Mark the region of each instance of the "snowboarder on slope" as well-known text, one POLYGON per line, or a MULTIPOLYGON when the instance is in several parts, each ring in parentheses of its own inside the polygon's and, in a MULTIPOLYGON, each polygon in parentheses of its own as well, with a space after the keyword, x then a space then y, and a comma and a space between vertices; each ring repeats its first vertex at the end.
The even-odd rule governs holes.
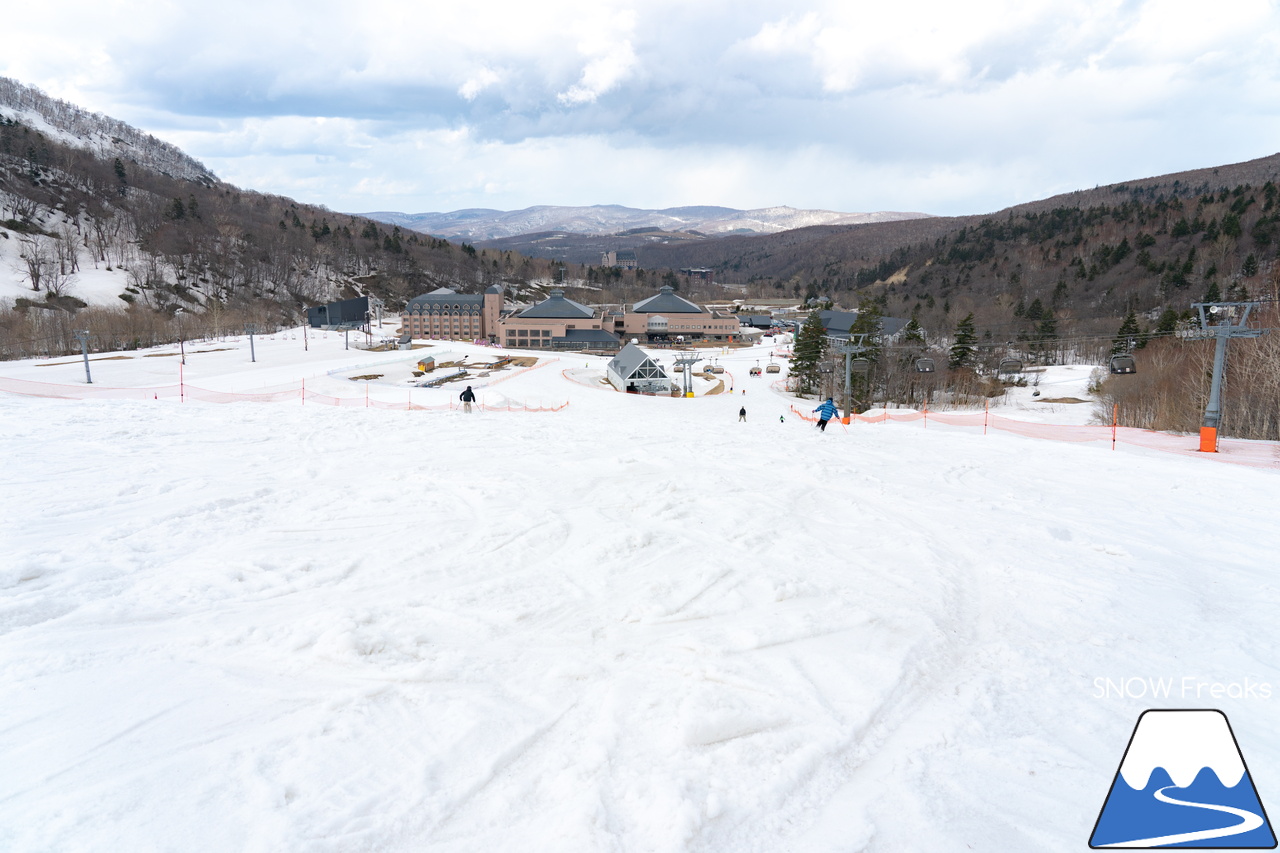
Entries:
POLYGON ((832 398, 828 397, 826 401, 812 411, 819 413, 819 418, 817 426, 821 431, 825 432, 825 428, 829 420, 830 420, 838 414, 838 408, 834 403, 832 398))
POLYGON ((471 413, 472 409, 472 404, 476 399, 471 386, 467 386, 465 390, 460 395, 460 399, 464 405, 464 413, 471 413))
POLYGON ((739 414, 739 422, 746 422, 746 411, 745 407, 741 407, 739 414))

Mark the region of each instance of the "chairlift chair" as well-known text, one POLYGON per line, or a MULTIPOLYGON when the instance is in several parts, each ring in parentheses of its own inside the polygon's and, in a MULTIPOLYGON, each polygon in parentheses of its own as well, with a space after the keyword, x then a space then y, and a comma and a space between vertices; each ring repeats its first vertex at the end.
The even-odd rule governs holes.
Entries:
POLYGON ((1000 361, 998 371, 1001 374, 1015 374, 1023 372, 1023 364, 1021 360, 1012 358, 1005 358, 1000 361))
POLYGON ((850 369, 852 373, 864 374, 868 373, 871 365, 869 360, 865 359, 853 359, 850 363, 850 369))
POLYGON ((932 373, 936 371, 936 366, 934 360, 930 358, 921 358, 916 360, 915 367, 917 372, 922 373, 932 373))
POLYGON ((1135 359, 1131 355, 1125 354, 1112 355, 1110 359, 1109 369, 1111 374, 1133 374, 1137 372, 1135 359))
POLYGON ((766 367, 765 372, 770 374, 779 373, 781 370, 780 365, 774 364, 770 364, 766 367))

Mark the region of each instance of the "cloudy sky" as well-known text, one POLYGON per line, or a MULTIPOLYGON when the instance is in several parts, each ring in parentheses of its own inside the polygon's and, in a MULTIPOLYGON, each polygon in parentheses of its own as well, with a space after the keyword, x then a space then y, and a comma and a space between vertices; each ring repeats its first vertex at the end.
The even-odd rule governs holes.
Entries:
POLYGON ((348 211, 444 211, 468 207, 515 209, 537 204, 663 207, 703 203, 748 208, 782 205, 849 211, 901 210, 946 214, 979 213, 1077 188, 1255 158, 1280 151, 1280 9, 1277 0, 1053 2, 1037 0, 806 0, 678 0, 330 2, 135 0, 51 0, 6 11, 0 74, 125 121, 178 145, 235 184, 348 211))

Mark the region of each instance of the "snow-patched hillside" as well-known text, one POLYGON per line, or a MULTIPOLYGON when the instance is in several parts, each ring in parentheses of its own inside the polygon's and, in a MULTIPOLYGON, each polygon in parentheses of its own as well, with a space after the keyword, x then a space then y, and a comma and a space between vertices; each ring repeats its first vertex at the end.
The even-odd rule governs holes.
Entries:
POLYGON ((630 208, 617 205, 573 206, 553 206, 542 205, 515 211, 476 209, 438 213, 409 214, 392 212, 376 212, 361 215, 442 237, 470 240, 491 240, 549 231, 564 231, 577 234, 613 234, 636 228, 655 228, 670 231, 694 231, 712 235, 736 232, 773 233, 816 225, 858 224, 924 217, 928 214, 891 212, 849 213, 821 210, 802 210, 784 206, 747 210, 708 206, 700 206, 655 210, 630 208))
MULTIPOLYGON (((1273 723, 1280 692, 1139 694, 1142 678, 1278 685, 1275 562, 1277 472, 1099 443, 1062 443, 932 424, 833 424, 824 435, 791 414, 792 400, 746 372, 768 349, 720 354, 736 393, 682 399, 623 396, 600 385, 604 359, 578 355, 473 380, 480 398, 501 411, 365 409, 358 400, 408 401, 409 361, 430 352, 482 360, 493 351, 453 344, 408 353, 346 352, 341 336, 257 338, 254 363, 243 338, 188 345, 185 383, 251 393, 306 379, 309 392, 350 399, 353 408, 294 402, 212 404, 161 399, 51 400, 0 394, 0 448, 6 458, 0 580, 0 848, 11 851, 183 850, 314 851, 1060 851, 1084 848, 1138 715, 1147 707, 1219 707, 1228 714, 1264 803, 1280 795, 1280 735, 1273 723), (560 412, 525 413, 512 408, 569 401, 560 412)), ((178 382, 178 355, 172 349, 101 356, 91 364, 96 387, 150 387, 178 382)), ((0 364, 0 377, 85 387, 79 359, 0 364)), ((1080 396, 1089 371, 1063 368, 1044 377, 1057 396, 1080 396)), ((456 401, 457 388, 412 391, 418 406, 456 401)), ((1083 420, 1078 404, 1058 408, 1064 421, 1083 420)))
MULTIPOLYGON (((64 294, 81 300, 90 305, 113 307, 122 307, 126 304, 119 297, 130 285, 126 270, 117 268, 108 269, 105 263, 94 264, 92 257, 81 256, 79 272, 74 273, 63 289, 64 294)), ((21 234, 0 228, 0 303, 14 304, 17 299, 23 298, 39 302, 45 299, 46 291, 35 292, 31 289, 21 254, 23 250, 21 234)))
POLYGON ((109 160, 118 156, 123 161, 176 178, 212 185, 217 177, 205 166, 176 147, 121 121, 48 96, 40 90, 0 76, 0 118, 15 120, 61 144, 92 151, 96 156, 109 160))

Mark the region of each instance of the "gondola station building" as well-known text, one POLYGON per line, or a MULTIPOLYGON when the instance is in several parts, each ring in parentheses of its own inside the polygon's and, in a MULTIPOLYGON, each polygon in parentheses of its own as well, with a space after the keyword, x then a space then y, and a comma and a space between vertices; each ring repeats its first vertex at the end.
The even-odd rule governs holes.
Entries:
POLYGON ((606 375, 610 383, 620 391, 631 393, 664 394, 671 392, 672 380, 655 361, 635 344, 628 344, 606 365, 606 375))

